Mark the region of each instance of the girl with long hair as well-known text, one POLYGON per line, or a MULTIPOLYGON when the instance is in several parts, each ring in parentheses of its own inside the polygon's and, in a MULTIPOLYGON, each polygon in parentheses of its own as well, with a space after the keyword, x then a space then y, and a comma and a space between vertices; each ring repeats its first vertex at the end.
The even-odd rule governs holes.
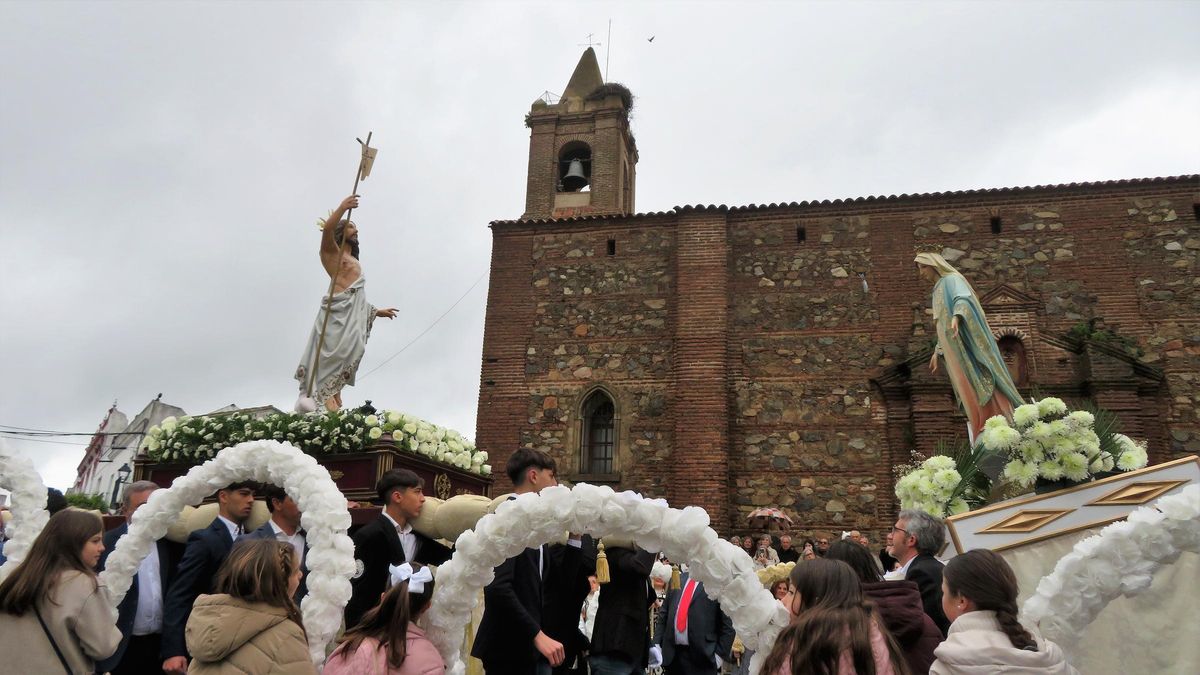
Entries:
POLYGON ((910 672, 895 641, 882 625, 862 593, 858 577, 846 563, 826 558, 799 563, 791 572, 789 590, 784 602, 794 617, 792 623, 781 632, 762 666, 762 672, 776 675, 906 675, 910 672))
POLYGON ((94 570, 104 549, 102 519, 96 513, 68 508, 54 514, 33 543, 27 556, 0 585, 0 651, 3 655, 5 672, 22 673, 67 673, 81 675, 94 673, 95 661, 110 657, 122 640, 103 588, 99 583, 94 570))
POLYGON ((293 600, 302 575, 298 554, 292 544, 271 539, 242 539, 236 543, 217 574, 213 595, 200 595, 195 602, 185 630, 187 648, 193 658, 187 673, 203 675, 230 675, 248 673, 267 675, 315 675, 299 610, 293 600))
POLYGON ((946 639, 934 652, 937 659, 929 670, 931 674, 943 675, 994 672, 1060 675, 1077 675, 1077 670, 1068 664, 1062 651, 1057 645, 1034 634, 1018 620, 1016 603, 1019 587, 1013 570, 1001 556, 990 550, 976 549, 950 559, 943 571, 942 605, 946 615, 952 622, 946 639))
POLYGON ((934 660, 934 651, 943 639, 941 631, 929 616, 925 614, 918 584, 911 581, 884 581, 880 575, 877 558, 866 548, 856 541, 843 540, 832 543, 826 555, 827 560, 839 560, 849 565, 859 579, 864 596, 873 604, 881 622, 896 640, 904 655, 911 671, 915 673, 927 673, 934 660))
POLYGON ((324 675, 443 675, 446 666, 439 653, 415 622, 429 607, 434 587, 432 568, 416 563, 405 563, 399 566, 389 566, 391 588, 383 594, 380 604, 366 613, 360 623, 346 632, 343 641, 328 659, 324 671, 324 675))

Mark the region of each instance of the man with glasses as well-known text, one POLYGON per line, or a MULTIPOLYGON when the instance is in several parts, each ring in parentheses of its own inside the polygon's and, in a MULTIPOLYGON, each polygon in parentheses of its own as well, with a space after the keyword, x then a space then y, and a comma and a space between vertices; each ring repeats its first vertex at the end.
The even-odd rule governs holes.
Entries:
POLYGON ((830 540, 828 536, 823 535, 817 540, 816 552, 819 557, 825 557, 830 547, 830 540))
POLYGON ((884 577, 889 580, 902 579, 917 583, 921 593, 924 611, 937 625, 943 634, 947 633, 950 623, 942 608, 942 563, 934 557, 944 545, 944 522, 921 510, 901 510, 888 537, 893 555, 900 564, 900 568, 884 577))

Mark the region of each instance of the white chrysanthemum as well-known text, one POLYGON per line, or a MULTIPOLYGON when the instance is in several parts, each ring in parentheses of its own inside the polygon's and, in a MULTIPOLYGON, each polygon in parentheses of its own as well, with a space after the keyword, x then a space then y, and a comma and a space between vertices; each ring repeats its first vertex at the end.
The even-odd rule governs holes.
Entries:
POLYGON ((1089 428, 1093 426, 1095 419, 1093 414, 1087 411, 1079 410, 1070 413, 1067 418, 1071 423, 1080 427, 1084 427, 1089 428))
POLYGON ((1037 403, 1039 414, 1043 418, 1056 415, 1061 415, 1067 413, 1067 406, 1060 398, 1054 397, 1046 397, 1037 403))
POLYGON ((988 419, 985 423, 984 428, 989 430, 1001 427, 1005 427, 1009 426, 1006 418, 1002 415, 997 415, 988 419))
POLYGON ((955 515, 969 511, 970 507, 964 499, 960 498, 957 498, 948 505, 948 510, 951 515, 955 515))
POLYGON ((1086 480, 1088 476, 1088 461, 1085 455, 1079 452, 1071 452, 1063 455, 1060 460, 1063 470, 1063 474, 1067 479, 1078 482, 1086 480))
POLYGON ((1103 456, 1098 455, 1090 461, 1088 468, 1091 473, 1096 474, 1105 471, 1103 456))
POLYGON ((377 440, 381 437, 383 433, 381 428, 377 427, 372 427, 368 433, 369 438, 373 440, 377 440))
POLYGON ((480 451, 475 454, 483 461, 487 461, 489 458, 489 454, 485 451, 480 451))
POLYGON ((365 425, 371 427, 377 427, 380 423, 379 417, 376 415, 368 415, 364 420, 365 425))
POLYGON ((1147 465, 1148 457, 1145 448, 1138 447, 1131 450, 1127 450, 1121 453, 1115 465, 1123 471, 1129 471, 1139 469, 1147 465))
POLYGON ((941 469, 933 472, 932 480, 935 485, 940 491, 948 493, 952 491, 961 482, 961 476, 959 472, 954 469, 941 469))
POLYGON ((1037 477, 1039 466, 1038 462, 1026 462, 1019 460, 1013 460, 1005 466, 1003 474, 1006 479, 1023 487, 1027 487, 1033 484, 1037 477))
POLYGON ((1064 470, 1062 465, 1059 461, 1053 460, 1042 461, 1038 466, 1040 475, 1047 480, 1061 480, 1064 476, 1064 470))
POLYGON ((1115 467, 1116 461, 1111 454, 1104 453, 1101 458, 1103 469, 1105 471, 1113 471, 1115 467))
POLYGON ((1036 441, 1030 440, 1023 440, 1017 447, 1017 453, 1021 459, 1027 462, 1039 462, 1043 460, 1046 454, 1042 444, 1036 441))
POLYGON ((489 464, 485 464, 481 467, 483 475, 490 475, 492 472, 492 468, 489 464))
POLYGON ((929 458, 922 464, 923 468, 935 471, 950 469, 955 469, 956 465, 953 459, 947 456, 941 455, 936 455, 929 458))
POLYGON ((929 495, 933 493, 935 489, 932 479, 926 475, 918 477, 917 484, 917 488, 922 494, 929 495))
POLYGON ((989 430, 980 435, 980 440, 987 449, 995 451, 1006 451, 1013 447, 1020 440, 1021 434, 1015 429, 1007 427, 1001 427, 989 430))
POLYGON ((1056 436, 1062 437, 1066 437, 1070 435, 1071 431, 1070 427, 1062 420, 1055 420, 1048 423, 1050 433, 1056 436))
POLYGON ((1034 404, 1023 404, 1015 410, 1013 416, 1015 424, 1019 427, 1027 427, 1038 420, 1039 414, 1038 406, 1034 404))

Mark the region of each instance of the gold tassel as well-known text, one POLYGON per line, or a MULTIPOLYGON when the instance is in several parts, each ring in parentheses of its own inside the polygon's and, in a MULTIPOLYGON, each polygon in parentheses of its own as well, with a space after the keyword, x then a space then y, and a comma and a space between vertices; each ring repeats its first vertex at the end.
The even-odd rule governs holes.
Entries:
POLYGON ((599 584, 606 584, 611 581, 610 572, 604 544, 602 539, 598 545, 598 551, 596 563, 596 576, 599 584))
POLYGON ((669 590, 677 590, 681 588, 681 577, 680 570, 678 565, 672 565, 672 572, 670 581, 669 590))

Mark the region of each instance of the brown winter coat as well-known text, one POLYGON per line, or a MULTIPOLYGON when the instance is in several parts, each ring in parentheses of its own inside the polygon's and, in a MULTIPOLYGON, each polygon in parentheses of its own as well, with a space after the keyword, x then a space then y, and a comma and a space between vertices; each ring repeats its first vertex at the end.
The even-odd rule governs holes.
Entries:
POLYGON ((928 673, 935 659, 934 651, 942 640, 942 634, 931 618, 924 612, 919 588, 914 581, 882 581, 862 584, 864 594, 873 602, 882 622, 897 641, 910 668, 914 674, 921 675, 928 673))
POLYGON ((316 670, 308 651, 307 641, 301 627, 288 618, 284 608, 261 603, 249 603, 225 594, 198 596, 185 629, 186 644, 192 659, 188 671, 189 675, 316 675, 316 670))
MULTIPOLYGON (((116 616, 109 606, 104 589, 93 576, 76 571, 63 572, 50 594, 36 606, 74 675, 92 675, 96 660, 107 658, 117 649, 122 636, 116 625, 116 616)), ((42 628, 34 611, 30 610, 20 617, 0 612, 0 672, 47 675, 62 675, 64 668, 42 628)))

